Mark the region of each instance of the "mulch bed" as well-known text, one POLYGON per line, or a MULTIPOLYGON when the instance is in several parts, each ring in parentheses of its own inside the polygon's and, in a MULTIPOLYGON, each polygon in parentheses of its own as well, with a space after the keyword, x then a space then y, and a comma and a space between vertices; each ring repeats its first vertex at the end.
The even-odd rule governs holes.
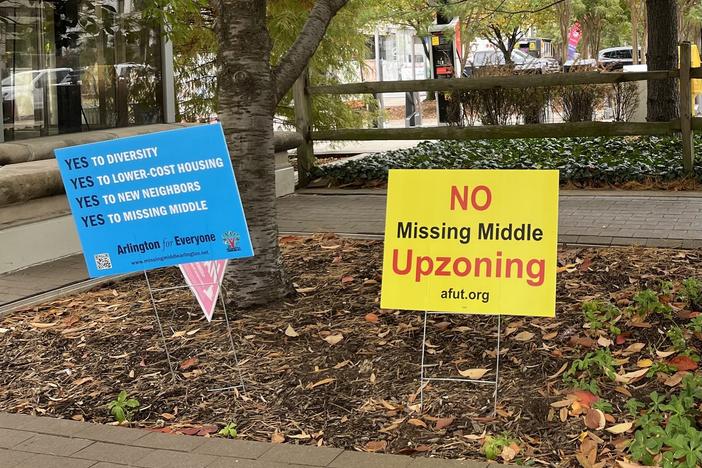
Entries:
MULTIPOLYGON (((544 465, 575 466, 584 431, 599 441, 599 459, 609 466, 622 457, 622 440, 632 436, 587 429, 579 413, 563 413, 558 404, 570 393, 560 378, 567 365, 599 346, 594 332, 585 329, 580 302, 598 298, 626 303, 637 290, 659 286, 661 281, 702 276, 700 252, 644 248, 560 249, 556 319, 504 317, 497 416, 493 416, 492 386, 434 382, 425 388, 425 411, 418 413, 419 366, 423 315, 418 312, 379 309, 382 242, 350 240, 321 235, 310 238, 282 237, 286 268, 299 293, 285 302, 248 310, 229 310, 246 392, 220 389, 239 383, 221 310, 208 325, 187 288, 160 292, 155 295, 179 381, 172 382, 144 279, 139 277, 0 317, 0 410, 106 423, 114 421, 105 407, 122 389, 142 404, 133 417, 136 426, 201 435, 210 434, 228 423, 236 422, 240 438, 438 457, 485 459, 480 450, 484 435, 509 432, 520 447, 516 459, 544 465)), ((460 377, 459 370, 486 368, 485 379, 494 378, 496 317, 444 315, 429 316, 427 354, 429 376, 460 377)), ((669 348, 657 323, 627 327, 623 343, 607 345, 620 358, 634 342, 650 344, 622 365, 622 372, 636 369, 635 363, 657 349, 669 348)), ((628 386, 619 383, 601 382, 602 392, 614 408, 606 425, 630 421, 623 407, 628 392, 638 397, 665 386, 653 377, 628 386)), ((155 288, 183 283, 178 270, 167 269, 149 274, 155 288)))

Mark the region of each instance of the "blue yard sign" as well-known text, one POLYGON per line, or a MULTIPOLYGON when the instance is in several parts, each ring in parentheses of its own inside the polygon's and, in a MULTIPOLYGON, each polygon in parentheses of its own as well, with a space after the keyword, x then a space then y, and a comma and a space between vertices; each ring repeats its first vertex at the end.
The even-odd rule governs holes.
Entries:
POLYGON ((222 129, 218 123, 156 133, 60 149, 55 152, 84 253, 86 263, 91 278, 204 261, 240 258, 254 256, 242 206, 222 129))

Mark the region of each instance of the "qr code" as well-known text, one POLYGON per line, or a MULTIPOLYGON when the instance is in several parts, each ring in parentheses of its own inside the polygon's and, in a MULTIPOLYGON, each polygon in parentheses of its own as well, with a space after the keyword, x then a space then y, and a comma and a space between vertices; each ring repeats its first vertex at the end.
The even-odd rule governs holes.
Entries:
POLYGON ((106 253, 103 253, 94 255, 95 264, 98 270, 107 270, 112 269, 112 265, 110 255, 106 253))

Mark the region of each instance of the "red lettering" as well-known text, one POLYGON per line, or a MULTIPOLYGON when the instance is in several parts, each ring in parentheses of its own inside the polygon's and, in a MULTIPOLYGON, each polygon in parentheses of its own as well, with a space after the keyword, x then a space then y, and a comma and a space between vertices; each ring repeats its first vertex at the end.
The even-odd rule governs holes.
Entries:
POLYGON ((439 265, 435 273, 436 276, 450 276, 450 271, 447 271, 446 268, 450 262, 451 261, 451 257, 437 257, 436 259, 439 263, 439 265))
POLYGON ((471 203, 474 209, 478 211, 482 211, 486 210, 490 206, 492 199, 491 190, 486 186, 483 185, 475 187, 473 191, 471 197, 471 203), (478 205, 477 197, 479 192, 483 191, 485 195, 485 200, 482 205, 478 205))
POLYGON ((471 265, 470 260, 465 257, 458 257, 455 261, 453 265, 453 271, 455 275, 461 277, 466 276, 470 273, 471 269, 471 265), (459 263, 463 263, 465 266, 462 271, 458 269, 459 263))
POLYGON ((457 201, 463 210, 468 210, 468 187, 466 186, 463 187, 463 194, 462 199, 457 186, 451 186, 451 192, 450 209, 455 211, 455 205, 457 201))
POLYGON ((422 276, 427 276, 432 273, 433 269, 433 261, 431 257, 425 256, 418 256, 416 262, 415 282, 420 282, 422 276))
POLYGON ((393 272, 399 275, 404 275, 408 274, 411 270, 412 266, 412 257, 413 253, 412 249, 408 249, 407 254, 407 259, 405 268, 401 270, 398 266, 398 260, 399 254, 398 249, 393 249, 393 259, 392 264, 393 272))

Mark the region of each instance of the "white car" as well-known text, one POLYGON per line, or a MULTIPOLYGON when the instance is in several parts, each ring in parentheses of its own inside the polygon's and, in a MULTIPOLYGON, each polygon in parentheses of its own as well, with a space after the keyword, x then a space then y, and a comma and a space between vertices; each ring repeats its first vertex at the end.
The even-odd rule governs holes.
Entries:
MULTIPOLYGON (((601 67, 610 70, 622 69, 623 66, 633 64, 633 48, 630 46, 625 46, 621 47, 615 47, 603 49, 598 52, 598 62, 601 67)), ((641 51, 639 51, 639 63, 641 60, 641 51)))
MULTIPOLYGON (((520 50, 514 49, 511 54, 511 58, 516 70, 529 70, 541 73, 553 72, 559 70, 558 62, 554 59, 546 58, 536 58, 520 50)), ((498 50, 480 50, 473 53, 472 59, 464 71, 464 76, 470 76, 475 69, 485 66, 494 66, 505 65, 504 53, 498 50)))

